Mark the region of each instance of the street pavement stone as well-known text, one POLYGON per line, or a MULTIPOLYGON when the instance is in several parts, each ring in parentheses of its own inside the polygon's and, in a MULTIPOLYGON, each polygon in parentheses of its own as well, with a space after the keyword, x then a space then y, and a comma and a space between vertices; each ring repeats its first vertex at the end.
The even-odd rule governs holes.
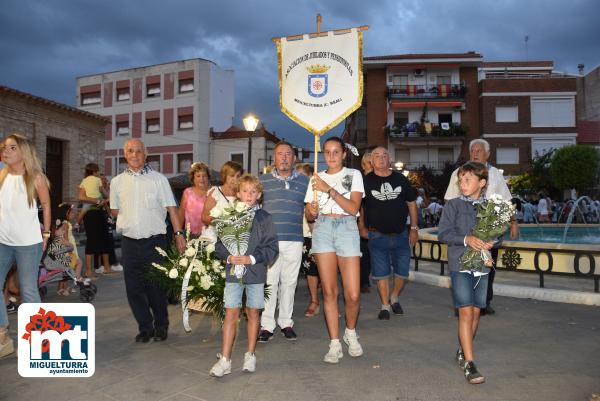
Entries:
MULTIPOLYGON (((338 365, 325 364, 322 359, 328 348, 328 338, 322 312, 311 319, 301 315, 309 300, 305 280, 300 279, 296 297, 294 328, 298 334, 298 341, 289 342, 277 331, 272 342, 257 345, 257 372, 252 374, 242 372, 243 355, 247 345, 245 320, 240 321, 238 338, 232 356, 232 374, 217 379, 207 375, 221 347, 220 325, 206 314, 191 315, 192 333, 186 335, 181 326, 181 309, 176 304, 169 307, 171 325, 168 340, 161 343, 135 344, 134 338, 137 328, 126 300, 122 274, 99 278, 98 293, 94 303, 96 310, 96 371, 92 378, 21 378, 17 371, 17 360, 14 356, 0 360, 0 400, 162 400, 177 401, 212 400, 362 400, 452 401, 485 400, 551 401, 590 400, 592 393, 600 393, 600 308, 591 306, 554 303, 496 296, 494 300, 496 315, 483 317, 475 343, 476 362, 487 383, 469 386, 454 360, 457 327, 449 289, 409 282, 400 299, 406 314, 383 322, 377 319, 379 302, 375 287, 362 297, 358 333, 365 352, 361 358, 351 358, 344 344, 344 356, 338 365)), ((53 287, 45 302, 79 302, 76 293, 66 298, 57 296, 53 287)), ((16 315, 10 315, 11 335, 15 339, 16 315)))

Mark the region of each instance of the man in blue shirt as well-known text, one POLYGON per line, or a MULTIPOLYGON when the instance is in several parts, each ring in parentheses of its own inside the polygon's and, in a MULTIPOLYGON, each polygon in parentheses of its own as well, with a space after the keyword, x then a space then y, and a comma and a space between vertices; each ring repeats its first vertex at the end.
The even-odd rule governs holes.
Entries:
POLYGON ((309 180, 306 176, 299 174, 294 167, 296 159, 292 145, 281 140, 274 149, 274 161, 275 167, 271 173, 262 175, 260 179, 264 187, 263 200, 263 208, 272 216, 278 236, 279 255, 276 261, 269 269, 267 275, 267 283, 270 287, 270 297, 265 303, 265 307, 261 319, 261 329, 258 342, 266 343, 271 339, 277 324, 281 329, 282 335, 289 340, 296 340, 296 334, 293 329, 293 322, 292 318, 296 285, 302 257, 304 200, 309 180), (278 304, 279 314, 276 322, 275 311, 278 304))

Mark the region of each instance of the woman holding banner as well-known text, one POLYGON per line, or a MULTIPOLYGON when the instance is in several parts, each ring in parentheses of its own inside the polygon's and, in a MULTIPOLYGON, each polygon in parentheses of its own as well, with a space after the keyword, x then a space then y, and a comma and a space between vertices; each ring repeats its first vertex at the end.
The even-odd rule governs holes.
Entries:
POLYGON ((338 268, 341 273, 344 291, 346 323, 346 327, 343 339, 348 346, 349 355, 355 357, 361 356, 363 352, 355 329, 360 307, 360 241, 356 218, 359 212, 364 190, 362 176, 358 170, 344 167, 343 163, 346 156, 346 145, 339 137, 331 137, 324 142, 324 155, 327 165, 327 170, 313 176, 312 187, 308 188, 305 200, 307 204, 305 212, 308 222, 314 222, 312 252, 315 257, 322 285, 325 317, 330 338, 329 350, 323 360, 328 363, 338 363, 343 354, 339 336, 338 286, 337 279, 338 268))

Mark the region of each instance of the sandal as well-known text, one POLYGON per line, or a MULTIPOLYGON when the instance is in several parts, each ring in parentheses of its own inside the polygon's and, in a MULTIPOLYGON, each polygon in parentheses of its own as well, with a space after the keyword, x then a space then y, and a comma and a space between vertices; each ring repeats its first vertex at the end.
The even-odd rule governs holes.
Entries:
POLYGON ((318 303, 311 302, 308 306, 305 312, 305 316, 308 317, 312 317, 318 314, 320 309, 320 304, 318 303))

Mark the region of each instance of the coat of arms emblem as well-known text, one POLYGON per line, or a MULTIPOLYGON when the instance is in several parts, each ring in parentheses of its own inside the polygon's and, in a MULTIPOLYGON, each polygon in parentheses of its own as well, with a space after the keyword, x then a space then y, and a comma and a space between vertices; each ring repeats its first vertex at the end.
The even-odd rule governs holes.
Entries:
POLYGON ((313 97, 319 98, 327 94, 328 90, 328 75, 326 72, 332 67, 325 65, 320 65, 317 64, 307 67, 308 73, 308 94, 313 97))

